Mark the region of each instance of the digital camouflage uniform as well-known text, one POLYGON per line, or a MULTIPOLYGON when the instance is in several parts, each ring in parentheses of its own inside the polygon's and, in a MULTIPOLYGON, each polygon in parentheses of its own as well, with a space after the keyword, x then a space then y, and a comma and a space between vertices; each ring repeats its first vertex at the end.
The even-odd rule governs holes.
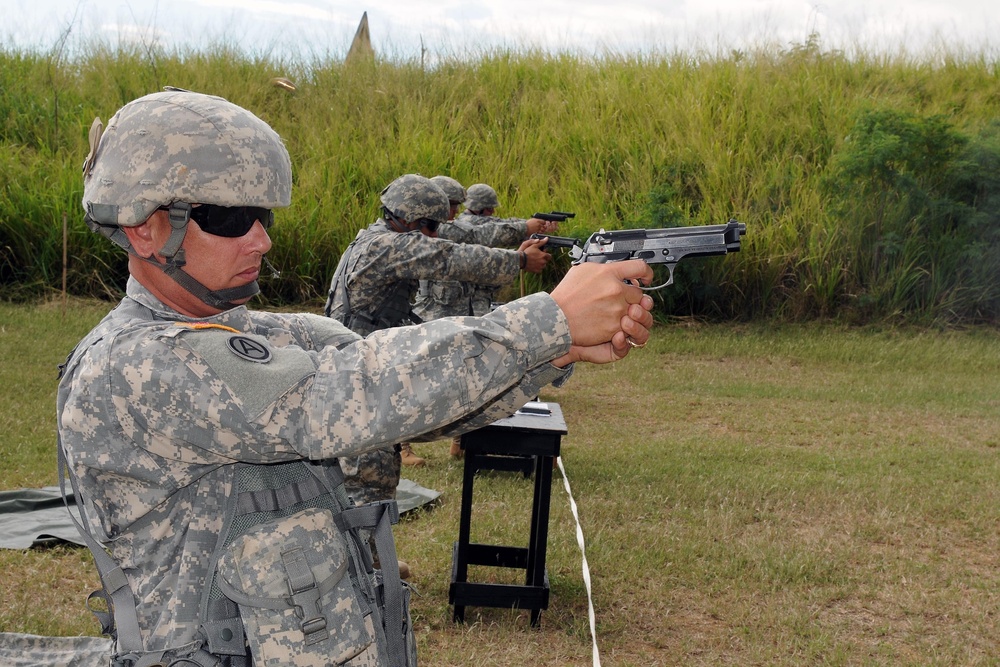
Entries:
MULTIPOLYGON (((148 262, 220 314, 203 318, 188 317, 163 304, 136 277, 129 278, 124 299, 74 349, 63 368, 56 398, 61 471, 65 464, 118 629, 114 665, 249 665, 248 645, 256 667, 313 666, 333 663, 364 667, 415 660, 404 592, 394 567, 374 572, 357 532, 371 527, 371 511, 384 519, 392 504, 352 507, 342 490, 337 459, 417 437, 430 439, 484 425, 508 415, 549 382, 562 382, 568 372, 545 363, 565 353, 571 344, 566 318, 548 295, 537 295, 481 319, 450 320, 381 332, 363 340, 337 322, 320 316, 256 312, 226 302, 245 299, 257 291, 256 281, 233 289, 212 290, 187 275, 184 241, 193 204, 227 207, 225 226, 202 230, 240 234, 248 205, 268 210, 290 205, 291 163, 277 133, 249 112, 216 97, 172 90, 140 98, 122 107, 104 131, 98 119, 91 128, 89 154, 84 165, 84 206, 88 226, 130 251, 130 266, 148 262), (168 207, 169 237, 157 253, 166 263, 136 254, 122 228, 142 225, 159 207, 168 207)), ((395 557, 390 532, 382 519, 374 533, 379 551, 395 557)), ((248 229, 270 217, 254 209, 248 229)))
POLYGON ((451 319, 377 332, 364 340, 329 318, 305 314, 273 314, 237 307, 210 318, 193 321, 162 304, 132 278, 125 298, 76 348, 60 383, 58 398, 59 431, 90 527, 121 565, 136 600, 143 637, 149 649, 192 650, 199 645, 200 602, 225 530, 223 523, 239 463, 266 465, 303 459, 321 467, 339 457, 422 436, 428 442, 508 416, 549 382, 560 382, 568 373, 544 363, 568 351, 570 339, 565 317, 548 295, 541 293, 513 303, 484 318, 451 319))
MULTIPOLYGON (((392 230, 384 219, 380 219, 359 233, 342 257, 333 281, 326 311, 330 317, 343 321, 361 336, 375 330, 411 324, 409 309, 420 278, 445 276, 464 281, 479 280, 488 277, 498 284, 510 282, 518 275, 520 262, 516 252, 431 238, 418 231, 400 233, 392 230), (390 300, 397 301, 387 317, 372 317, 372 313, 384 311, 383 305, 390 300), (349 303, 350 318, 344 312, 344 303, 349 303)), ((348 492, 360 503, 394 498, 401 474, 399 453, 391 450, 342 459, 341 465, 347 479, 348 492)))
MULTIPOLYGON (((412 298, 420 279, 441 278, 500 286, 513 281, 520 272, 520 260, 516 251, 490 248, 474 243, 458 243, 429 237, 418 231, 399 233, 391 230, 384 220, 380 219, 357 235, 349 251, 345 251, 342 261, 348 262, 343 269, 343 279, 328 299, 329 316, 340 319, 344 316, 339 291, 346 291, 352 315, 376 312, 394 290, 402 288, 412 298)), ((402 313, 392 321, 369 323, 373 330, 387 326, 401 326, 412 322, 408 313, 402 313)), ((355 330, 365 333, 362 322, 355 330)))
MULTIPOLYGON (((421 280, 413 309, 416 314, 424 320, 457 315, 481 315, 489 312, 498 287, 503 286, 485 284, 480 280, 471 282, 436 280, 421 280)), ((496 248, 518 246, 527 238, 527 219, 475 215, 468 210, 462 212, 455 220, 438 228, 438 236, 458 243, 477 244, 496 248)))
POLYGON ((0 632, 0 665, 7 667, 83 667, 108 666, 111 661, 112 643, 110 639, 89 636, 67 637, 56 637, 42 636, 20 633, 0 632))

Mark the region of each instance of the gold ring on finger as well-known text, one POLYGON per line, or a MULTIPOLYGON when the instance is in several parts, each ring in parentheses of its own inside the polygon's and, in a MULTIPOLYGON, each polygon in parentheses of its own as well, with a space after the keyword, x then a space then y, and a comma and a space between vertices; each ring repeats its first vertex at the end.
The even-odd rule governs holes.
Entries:
POLYGON ((645 347, 646 343, 641 344, 636 342, 631 336, 627 336, 626 341, 630 348, 641 348, 645 347))

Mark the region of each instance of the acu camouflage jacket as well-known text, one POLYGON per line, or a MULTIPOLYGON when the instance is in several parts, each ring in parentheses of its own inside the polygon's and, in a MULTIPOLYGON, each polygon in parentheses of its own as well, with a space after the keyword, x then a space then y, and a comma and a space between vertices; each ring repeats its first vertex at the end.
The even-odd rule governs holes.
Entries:
POLYGON ((348 326, 363 335, 378 329, 409 324, 408 312, 420 279, 435 279, 486 283, 496 286, 512 282, 520 271, 520 259, 515 251, 498 249, 428 237, 419 231, 400 233, 393 231, 384 220, 380 219, 361 231, 343 255, 332 282, 327 307, 329 316, 346 323, 362 320, 348 326))
MULTIPOLYGON (((467 282, 452 280, 420 280, 413 310, 424 321, 448 316, 463 315, 482 315, 488 312, 498 286, 483 281, 467 282)), ((441 225, 438 230, 438 237, 459 243, 476 244, 497 248, 516 247, 527 237, 527 220, 516 218, 501 218, 493 216, 479 216, 464 210, 454 221, 441 225)))
POLYGON ((570 339, 565 316, 546 293, 514 302, 482 319, 453 319, 382 331, 362 340, 335 321, 318 315, 256 312, 241 306, 204 320, 187 319, 163 304, 131 278, 125 299, 75 348, 60 383, 57 409, 59 433, 90 529, 123 568, 136 601, 141 632, 147 649, 175 649, 196 642, 201 593, 224 526, 225 508, 238 463, 265 464, 295 460, 326 461, 407 440, 434 440, 482 426, 511 413, 549 383, 561 384, 571 372, 545 363, 568 351, 570 339))

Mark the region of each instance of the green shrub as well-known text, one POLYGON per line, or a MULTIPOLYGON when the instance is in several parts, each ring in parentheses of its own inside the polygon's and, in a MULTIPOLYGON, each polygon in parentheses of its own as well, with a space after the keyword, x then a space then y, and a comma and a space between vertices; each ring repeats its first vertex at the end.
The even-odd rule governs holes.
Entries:
POLYGON ((852 293, 856 295, 855 307, 867 318, 903 315, 924 320, 994 320, 1000 312, 997 292, 987 287, 998 279, 996 243, 1000 240, 996 226, 997 175, 991 170, 1000 160, 995 124, 986 127, 976 139, 965 136, 942 115, 924 117, 908 112, 881 109, 862 112, 842 152, 838 154, 827 187, 840 222, 849 232, 845 237, 854 252, 848 258, 852 293))

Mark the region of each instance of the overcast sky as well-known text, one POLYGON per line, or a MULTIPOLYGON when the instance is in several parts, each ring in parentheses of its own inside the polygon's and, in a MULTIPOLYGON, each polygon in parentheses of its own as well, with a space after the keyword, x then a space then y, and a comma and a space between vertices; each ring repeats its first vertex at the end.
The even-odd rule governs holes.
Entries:
POLYGON ((473 52, 481 46, 536 47, 553 52, 566 51, 586 54, 691 51, 718 53, 765 44, 784 46, 803 43, 812 33, 818 34, 823 47, 870 52, 964 52, 997 56, 1000 3, 995 0, 840 0, 824 2, 792 0, 378 0, 365 4, 332 0, 5 0, 0 38, 19 47, 51 49, 68 30, 70 45, 95 37, 113 45, 127 40, 190 48, 221 39, 259 53, 270 53, 289 58, 345 54, 363 13, 367 10, 373 46, 382 56, 419 57, 422 47, 433 56, 473 52))

